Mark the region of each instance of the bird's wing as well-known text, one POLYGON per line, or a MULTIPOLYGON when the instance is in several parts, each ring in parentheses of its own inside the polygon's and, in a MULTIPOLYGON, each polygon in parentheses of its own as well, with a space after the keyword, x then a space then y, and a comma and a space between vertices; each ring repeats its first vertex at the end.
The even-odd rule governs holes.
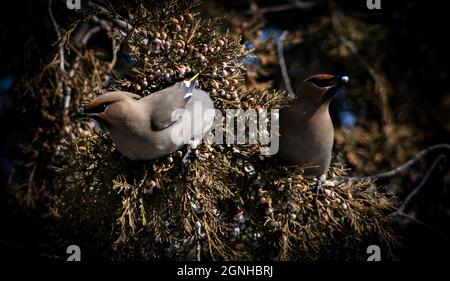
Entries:
POLYGON ((189 92, 186 87, 180 83, 174 84, 174 86, 164 89, 149 96, 154 96, 147 101, 152 103, 151 124, 152 130, 156 131, 165 129, 181 119, 182 111, 176 111, 177 115, 172 120, 172 113, 178 109, 184 109, 186 104, 192 96, 190 95, 185 95, 189 92))
POLYGON ((193 91, 191 100, 185 106, 187 110, 191 116, 191 128, 193 128, 193 138, 201 137, 210 129, 213 123, 215 116, 215 109, 214 104, 210 97, 209 93, 200 89, 194 89, 193 91), (201 124, 201 126, 198 125, 201 124))

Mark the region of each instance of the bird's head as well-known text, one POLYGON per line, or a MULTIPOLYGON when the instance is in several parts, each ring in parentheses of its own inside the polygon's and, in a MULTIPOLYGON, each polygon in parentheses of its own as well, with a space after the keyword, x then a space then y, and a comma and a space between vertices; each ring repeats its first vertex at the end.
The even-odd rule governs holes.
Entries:
POLYGON ((310 102, 314 105, 318 106, 324 104, 328 104, 340 89, 349 82, 349 77, 344 75, 340 76, 331 75, 327 74, 318 74, 308 78, 301 83, 297 92, 297 95, 301 100, 310 102))
POLYGON ((138 100, 140 96, 132 93, 124 92, 116 91, 118 92, 109 92, 98 97, 85 106, 84 110, 77 115, 79 117, 86 117, 94 119, 102 125, 108 128, 115 123, 124 118, 127 113, 127 106, 130 101, 134 100, 138 100))

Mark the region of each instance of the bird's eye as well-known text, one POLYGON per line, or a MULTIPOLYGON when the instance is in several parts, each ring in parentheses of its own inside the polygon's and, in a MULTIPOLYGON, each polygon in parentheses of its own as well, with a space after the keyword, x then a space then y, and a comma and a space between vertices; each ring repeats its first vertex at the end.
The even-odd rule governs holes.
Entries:
POLYGON ((106 102, 104 103, 103 103, 95 107, 88 110, 89 112, 94 113, 100 113, 105 112, 108 107, 110 104, 110 102, 106 102))
POLYGON ((100 109, 102 113, 103 112, 107 109, 108 105, 109 104, 104 103, 100 105, 100 109))

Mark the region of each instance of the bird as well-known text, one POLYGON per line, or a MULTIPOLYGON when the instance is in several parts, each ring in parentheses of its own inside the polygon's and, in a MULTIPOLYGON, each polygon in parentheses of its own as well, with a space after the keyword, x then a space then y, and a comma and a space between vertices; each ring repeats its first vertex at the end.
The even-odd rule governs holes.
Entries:
POLYGON ((122 91, 113 91, 101 95, 88 104, 78 116, 93 118, 108 130, 113 141, 120 152, 126 157, 132 160, 152 160, 166 156, 187 144, 194 147, 200 143, 204 135, 212 127, 215 116, 215 106, 208 93, 196 88, 198 72, 193 78, 183 81, 144 97, 133 93, 122 91))
POLYGON ((304 167, 304 175, 310 177, 326 177, 330 165, 334 138, 334 130, 332 121, 329 112, 329 104, 338 91, 349 82, 349 77, 345 75, 339 76, 324 74, 318 74, 308 78, 300 83, 294 99, 290 106, 283 108, 279 114, 279 128, 280 132, 278 157, 284 163, 291 165, 300 165, 304 167))

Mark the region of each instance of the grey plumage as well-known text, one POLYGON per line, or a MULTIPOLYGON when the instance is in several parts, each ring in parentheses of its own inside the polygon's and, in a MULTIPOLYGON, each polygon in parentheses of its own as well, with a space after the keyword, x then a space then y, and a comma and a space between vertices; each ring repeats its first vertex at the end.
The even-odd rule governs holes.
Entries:
POLYGON ((288 107, 280 111, 280 146, 278 154, 279 158, 285 163, 305 166, 305 174, 311 176, 320 176, 326 174, 330 166, 334 135, 334 131, 332 121, 328 111, 330 102, 338 90, 349 81, 348 76, 335 76, 322 74, 313 76, 303 81, 298 88, 294 102, 288 107))
POLYGON ((185 144, 198 143, 202 137, 212 125, 214 120, 214 105, 208 93, 194 87, 196 82, 183 81, 172 86, 142 98, 132 93, 119 91, 107 93, 98 97, 88 105, 83 115, 92 117, 107 127, 114 142, 121 153, 132 160, 139 160, 156 159, 174 152, 185 144))

